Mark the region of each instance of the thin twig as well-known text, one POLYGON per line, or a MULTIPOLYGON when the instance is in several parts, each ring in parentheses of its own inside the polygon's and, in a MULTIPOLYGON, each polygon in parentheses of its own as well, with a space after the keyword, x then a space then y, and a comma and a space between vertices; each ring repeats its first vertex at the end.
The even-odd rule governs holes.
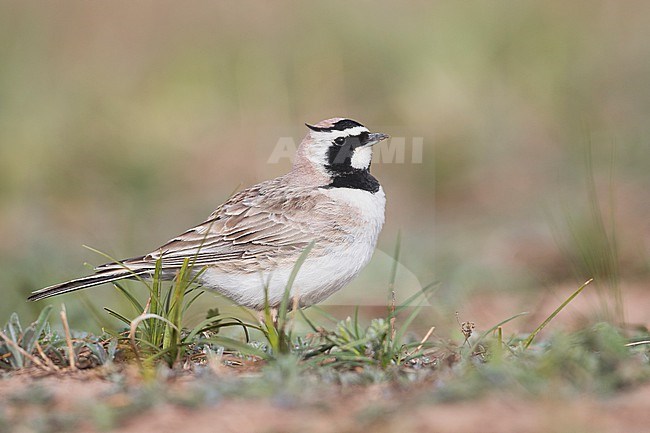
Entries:
POLYGON ((63 325, 66 338, 67 345, 69 358, 69 365, 71 370, 77 370, 75 359, 74 349, 72 339, 68 322, 67 317, 66 309, 64 304, 62 304, 62 309, 60 313, 61 318, 63 325))
POLYGON ((421 341, 419 345, 416 349, 415 351, 416 353, 420 351, 422 348, 424 344, 429 338, 435 329, 435 326, 432 326, 424 337, 421 341))
POLYGON ((40 356, 44 359, 48 366, 50 368, 55 371, 58 371, 59 369, 52 361, 44 352, 39 342, 37 340, 35 343, 35 347, 37 350, 40 356))
POLYGON ((35 357, 29 353, 8 337, 0 330, 0 336, 6 343, 14 348, 24 356, 34 363, 36 365, 42 368, 47 371, 47 367, 35 357))

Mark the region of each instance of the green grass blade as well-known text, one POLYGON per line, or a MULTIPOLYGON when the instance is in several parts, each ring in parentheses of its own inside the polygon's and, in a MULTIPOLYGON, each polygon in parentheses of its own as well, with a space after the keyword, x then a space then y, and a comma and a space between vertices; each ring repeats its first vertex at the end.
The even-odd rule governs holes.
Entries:
POLYGON ((31 353, 33 349, 35 344, 38 340, 43 331, 46 327, 48 323, 47 320, 52 309, 52 305, 48 305, 42 310, 33 326, 34 331, 30 338, 23 341, 22 346, 26 352, 31 353))
POLYGON ((410 326, 422 309, 422 306, 418 306, 413 310, 405 320, 398 330, 396 331, 395 336, 392 342, 393 348, 398 348, 401 344, 402 339, 410 326))
POLYGON ((123 296, 125 296, 130 303, 133 307, 137 314, 141 314, 144 310, 144 306, 138 301, 132 293, 121 284, 117 282, 114 282, 113 285, 123 296))
POLYGON ((355 338, 359 338, 360 337, 359 318, 359 307, 358 304, 355 308, 353 318, 353 326, 355 338))
POLYGON ((250 342, 250 336, 249 329, 252 329, 260 331, 260 327, 254 325, 248 324, 236 318, 228 318, 228 320, 233 320, 230 322, 226 321, 218 323, 214 326, 206 326, 198 332, 205 332, 223 328, 232 327, 241 327, 242 331, 243 331, 246 342, 250 342))
POLYGON ((334 316, 321 308, 315 305, 314 305, 310 307, 310 311, 314 311, 321 315, 322 317, 335 324, 339 322, 339 319, 338 319, 334 316))
POLYGON ((107 307, 104 307, 104 310, 110 315, 125 323, 127 325, 129 325, 131 321, 124 316, 111 309, 107 307))
MULTIPOLYGON (((183 312, 186 312, 191 305, 202 295, 205 293, 203 290, 199 290, 198 293, 191 298, 187 301, 185 303, 183 307, 183 312)), ((185 296, 186 296, 194 290, 194 289, 191 290, 186 292, 185 296)))
POLYGON ((403 310, 411 306, 418 298, 423 297, 428 297, 442 286, 437 282, 432 282, 424 287, 420 290, 408 298, 401 304, 396 306, 395 311, 390 313, 388 317, 389 319, 401 312, 403 310))
MULTIPOLYGON (((13 313, 5 327, 5 333, 10 340, 17 345, 19 345, 20 336, 22 332, 17 314, 13 313)), ((24 367, 24 361, 23 356, 19 350, 12 345, 8 344, 6 346, 7 349, 12 355, 9 360, 13 368, 17 369, 24 367)))
POLYGON ((286 319, 292 287, 299 271, 315 244, 313 240, 301 253, 293 268, 286 286, 280 306, 280 310, 278 314, 278 324, 281 330, 283 329, 286 319))
POLYGON ((594 279, 590 279, 582 285, 573 293, 557 308, 535 329, 523 343, 524 348, 528 348, 531 344, 539 332, 552 320, 557 316, 562 309, 563 309, 591 283, 594 279))
POLYGON ((199 333, 203 332, 207 328, 213 328, 211 327, 220 323, 223 318, 219 316, 216 316, 205 319, 195 326, 192 330, 186 337, 183 341, 192 341, 199 333))
POLYGON ((305 313, 302 309, 299 309, 298 311, 300 315, 301 315, 303 319, 308 325, 312 330, 313 332, 318 333, 319 331, 319 329, 312 320, 307 317, 305 313))
POLYGON ((181 354, 182 349, 179 345, 181 340, 180 331, 182 327, 183 309, 183 302, 188 280, 187 279, 189 272, 189 258, 186 258, 170 291, 169 290, 168 304, 169 306, 167 310, 169 314, 167 316, 169 323, 166 323, 162 347, 163 351, 169 350, 171 355, 171 362, 176 361, 181 354))
POLYGON ((151 290, 150 286, 146 280, 122 263, 121 261, 101 251, 86 245, 81 245, 85 248, 93 252, 102 256, 112 263, 120 266, 132 274, 132 278, 136 279, 146 286, 151 290))
POLYGON ((149 312, 153 314, 161 314, 161 302, 162 286, 161 282, 162 264, 162 260, 159 258, 156 262, 151 286, 149 286, 150 292, 150 299, 149 312))

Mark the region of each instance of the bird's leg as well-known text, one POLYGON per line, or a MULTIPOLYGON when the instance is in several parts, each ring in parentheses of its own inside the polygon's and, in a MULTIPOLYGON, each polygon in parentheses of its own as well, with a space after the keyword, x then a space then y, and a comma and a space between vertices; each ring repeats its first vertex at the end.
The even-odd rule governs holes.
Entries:
MULTIPOLYGON (((277 307, 269 307, 272 323, 275 327, 277 327, 278 315, 279 308, 277 307)), ((263 325, 267 324, 266 323, 266 311, 264 310, 260 310, 262 311, 258 311, 258 316, 259 322, 263 325)))
POLYGON ((277 328, 278 324, 279 308, 277 307, 272 307, 270 310, 270 311, 272 322, 275 328, 277 328))
MULTIPOLYGON (((277 328, 278 326, 278 321, 280 306, 274 307, 269 307, 270 314, 273 326, 277 328)), ((287 308, 287 312, 294 312, 300 308, 299 301, 297 297, 292 297, 287 308)), ((264 309, 258 312, 258 317, 259 321, 263 326, 266 322, 266 310, 264 309)))

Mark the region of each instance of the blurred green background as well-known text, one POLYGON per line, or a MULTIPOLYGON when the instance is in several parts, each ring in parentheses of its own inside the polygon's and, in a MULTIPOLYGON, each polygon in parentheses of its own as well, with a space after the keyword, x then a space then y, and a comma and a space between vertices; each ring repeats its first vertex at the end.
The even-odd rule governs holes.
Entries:
MULTIPOLYGON (((0 10, 0 323, 14 310, 31 317, 44 305, 24 302, 29 291, 88 272, 83 263, 100 264, 106 260, 81 247, 87 244, 119 258, 145 253, 203 219, 235 189, 284 173, 291 164, 285 159, 274 165, 267 162, 279 139, 292 136, 297 143, 305 133, 304 123, 335 116, 351 117, 376 130, 406 139, 406 163, 377 163, 372 167, 388 195, 387 222, 379 241, 379 250, 391 255, 399 229, 402 233, 402 265, 421 283, 442 282, 434 302, 452 309, 483 290, 535 294, 564 282, 573 285, 593 275, 584 257, 608 248, 615 231, 617 272, 623 281, 647 283, 650 242, 650 84, 650 2, 585 1, 291 2, 99 2, 77 1, 31 2, 2 0, 0 10), (410 143, 422 137, 423 163, 410 163, 410 143), (594 220, 594 206, 602 211, 603 225, 594 220)), ((387 261, 378 260, 345 293, 364 292, 383 303, 386 288, 369 282, 374 277, 387 281, 387 261)), ((97 326, 74 294, 50 302, 67 304, 73 328, 97 326)), ((120 303, 115 292, 106 286, 85 293, 98 307, 120 303)))

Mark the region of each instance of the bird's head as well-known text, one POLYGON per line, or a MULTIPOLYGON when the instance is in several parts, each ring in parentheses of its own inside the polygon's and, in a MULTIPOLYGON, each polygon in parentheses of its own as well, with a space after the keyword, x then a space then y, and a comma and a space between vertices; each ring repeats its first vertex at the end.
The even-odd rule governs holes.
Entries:
POLYGON ((365 126, 353 120, 344 118, 334 118, 320 121, 316 125, 305 124, 310 130, 301 143, 297 153, 294 168, 309 165, 321 173, 331 178, 356 172, 369 170, 372 157, 372 146, 390 137, 382 133, 371 133, 365 126))

